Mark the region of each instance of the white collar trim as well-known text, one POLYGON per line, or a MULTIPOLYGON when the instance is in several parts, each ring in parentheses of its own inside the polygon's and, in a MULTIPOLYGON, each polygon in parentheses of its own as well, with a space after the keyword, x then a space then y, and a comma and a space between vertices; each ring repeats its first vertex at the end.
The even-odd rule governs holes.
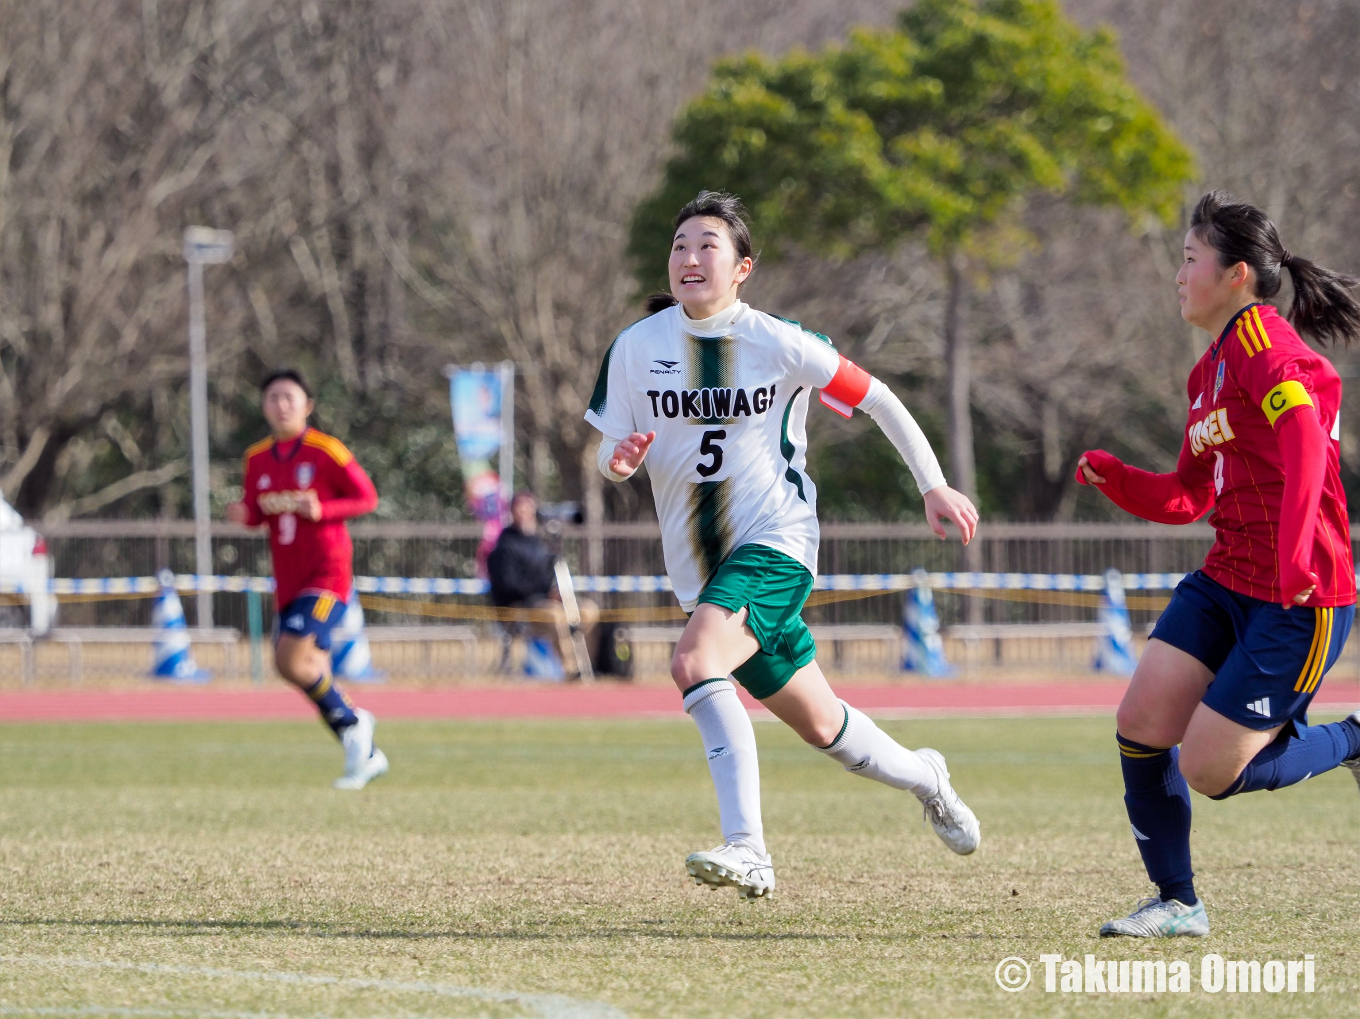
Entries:
POLYGON ((723 310, 705 319, 699 320, 692 319, 686 314, 682 305, 677 305, 683 329, 693 334, 718 335, 727 331, 747 309, 747 305, 739 300, 723 310))

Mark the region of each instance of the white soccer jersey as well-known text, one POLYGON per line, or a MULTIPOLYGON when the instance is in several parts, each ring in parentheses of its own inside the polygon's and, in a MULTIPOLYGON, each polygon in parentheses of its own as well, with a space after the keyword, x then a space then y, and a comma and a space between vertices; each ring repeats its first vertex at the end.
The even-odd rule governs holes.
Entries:
POLYGON ((676 595, 685 611, 692 611, 704 586, 729 554, 741 545, 754 543, 780 550, 816 573, 819 534, 815 487, 806 473, 806 415, 811 389, 827 386, 837 371, 840 358, 828 339, 739 303, 731 324, 708 333, 683 316, 678 304, 624 329, 606 353, 585 419, 611 439, 618 440, 634 432, 657 432, 645 461, 661 525, 665 563, 676 595))

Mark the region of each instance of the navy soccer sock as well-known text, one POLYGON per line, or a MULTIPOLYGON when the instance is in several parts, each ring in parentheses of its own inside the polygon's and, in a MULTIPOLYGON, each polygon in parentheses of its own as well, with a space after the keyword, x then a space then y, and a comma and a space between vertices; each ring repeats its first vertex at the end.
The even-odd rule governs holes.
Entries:
POLYGON ((1360 755, 1360 725, 1348 719, 1339 722, 1314 726, 1295 725, 1295 733, 1291 735, 1282 734, 1252 759, 1229 789, 1213 798, 1223 799, 1236 794, 1264 789, 1273 790, 1286 787, 1335 768, 1344 760, 1360 755))
POLYGON ((1192 906, 1198 900, 1194 891, 1190 852, 1191 806, 1188 786, 1178 767, 1178 747, 1165 748, 1143 745, 1117 734, 1125 789, 1125 803, 1137 845, 1149 877, 1157 885, 1162 900, 1175 899, 1192 906))
POLYGON ((306 689, 307 694, 316 705, 323 719, 337 736, 341 735, 342 730, 356 723, 358 719, 349 700, 329 676, 322 676, 314 685, 306 689))

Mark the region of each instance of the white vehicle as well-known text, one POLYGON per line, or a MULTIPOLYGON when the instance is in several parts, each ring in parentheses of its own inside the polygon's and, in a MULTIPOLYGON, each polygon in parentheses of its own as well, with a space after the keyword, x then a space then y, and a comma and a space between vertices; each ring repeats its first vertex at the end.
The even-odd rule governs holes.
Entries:
MULTIPOLYGON (((30 609, 29 622, 32 635, 37 636, 45 635, 55 623, 57 607, 56 597, 47 589, 51 571, 44 540, 36 531, 25 525, 23 518, 0 497, 0 592, 26 594, 30 609)), ((0 626, 19 625, 19 621, 4 618, 4 609, 0 607, 0 626)))

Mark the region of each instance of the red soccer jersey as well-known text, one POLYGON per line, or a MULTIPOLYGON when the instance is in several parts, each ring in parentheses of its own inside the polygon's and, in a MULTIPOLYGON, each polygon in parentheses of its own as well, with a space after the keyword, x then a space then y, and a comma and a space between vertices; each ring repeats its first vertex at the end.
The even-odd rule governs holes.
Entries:
POLYGON ((345 521, 376 509, 378 498, 374 485, 346 447, 337 439, 309 427, 300 438, 279 443, 271 438, 251 446, 245 454, 244 501, 250 526, 268 523, 276 589, 276 606, 281 609, 303 593, 323 592, 345 602, 352 589, 352 545, 345 521), (314 522, 296 513, 298 496, 305 490, 315 490, 321 503, 321 519, 314 522))
POLYGON ((1327 436, 1319 465, 1323 468, 1321 493, 1309 547, 1304 523, 1303 550, 1311 547, 1311 562, 1301 564, 1315 573, 1319 583, 1306 605, 1321 607, 1348 605, 1357 601, 1345 495, 1339 476, 1339 411, 1342 392, 1341 379, 1328 359, 1307 346, 1273 306, 1258 303, 1241 310, 1191 371, 1187 388, 1191 405, 1177 473, 1188 487, 1195 481, 1214 488, 1216 541, 1207 558, 1204 573, 1232 591, 1265 601, 1281 603, 1280 562, 1287 457, 1293 454, 1276 437, 1289 418, 1310 404, 1327 436))

